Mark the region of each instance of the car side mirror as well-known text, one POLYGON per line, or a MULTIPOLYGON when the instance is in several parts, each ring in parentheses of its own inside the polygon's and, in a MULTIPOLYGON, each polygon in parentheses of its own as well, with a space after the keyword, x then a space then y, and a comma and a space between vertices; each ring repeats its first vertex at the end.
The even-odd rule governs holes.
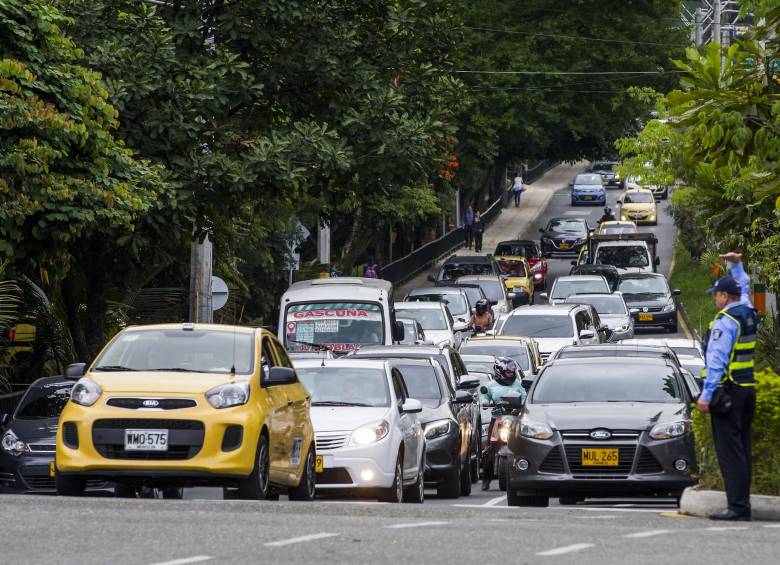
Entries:
POLYGON ((654 264, 655 266, 659 266, 660 264, 660 259, 659 257, 655 257, 654 264))
POLYGON ((545 300, 548 299, 548 294, 547 292, 543 292, 539 294, 540 298, 545 299, 545 300))
POLYGON ((630 314, 638 314, 640 311, 640 309, 636 308, 630 308, 629 311, 630 314))
POLYGON ((671 291, 673 296, 677 296, 681 295, 681 292, 683 292, 679 289, 675 289, 671 291))
POLYGON ((517 296, 518 295, 514 292, 511 292, 507 294, 507 298, 511 300, 515 299, 517 296))
POLYGON ((434 275, 430 274, 426 277, 429 282, 431 282, 436 283, 437 281, 436 277, 434 275))
POLYGON ((396 320, 394 324, 394 339, 399 342, 403 341, 405 334, 405 330, 403 322, 396 320))
POLYGON ((570 182, 569 181, 568 186, 571 188, 575 187, 574 186, 574 182, 572 182, 574 181, 570 182))
POLYGON ((458 386, 459 389, 472 391, 478 387, 480 383, 480 379, 476 376, 466 375, 461 377, 458 386))
POLYGON ((494 306, 498 304, 498 301, 496 300, 490 300, 489 303, 492 306, 494 306))
POLYGON ((77 380, 83 377, 85 373, 86 367, 86 363, 73 363, 69 364, 65 371, 65 378, 71 380, 77 380))
POLYGON ((454 402, 459 404, 463 404, 470 403, 474 401, 474 397, 470 392, 463 390, 456 390, 454 397, 454 402))
POLYGON ((589 329, 584 329, 580 331, 579 336, 582 339, 592 339, 595 335, 594 331, 593 331, 589 329))
POLYGON ((401 407, 401 413, 418 413, 422 412, 422 405, 420 401, 412 398, 407 398, 401 407))
POLYGON ((9 421, 10 421, 10 414, 6 413, 0 413, 0 429, 4 429, 9 421))
POLYGON ((297 377, 293 368, 286 367, 271 367, 269 371, 268 376, 265 382, 266 386, 275 386, 293 384, 297 382, 297 377))
POLYGON ((466 331, 468 328, 468 324, 464 321, 459 321, 453 324, 453 331, 458 332, 466 331))
POLYGON ((485 395, 489 392, 487 387, 483 385, 484 386, 481 386, 479 390, 481 394, 485 395))

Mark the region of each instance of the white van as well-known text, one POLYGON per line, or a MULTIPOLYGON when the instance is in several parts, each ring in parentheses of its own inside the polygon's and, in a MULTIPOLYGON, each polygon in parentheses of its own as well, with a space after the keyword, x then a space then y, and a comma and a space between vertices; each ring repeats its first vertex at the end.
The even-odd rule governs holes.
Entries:
POLYGON ((589 263, 611 265, 617 268, 619 273, 645 272, 651 273, 655 271, 660 262, 656 254, 657 242, 656 236, 651 233, 622 233, 620 234, 589 234, 588 243, 589 263))
POLYGON ((281 300, 278 337, 291 354, 316 351, 321 345, 336 354, 352 352, 364 345, 390 345, 403 339, 403 324, 396 321, 393 305, 393 284, 381 279, 350 277, 307 280, 295 283, 286 291, 281 300))

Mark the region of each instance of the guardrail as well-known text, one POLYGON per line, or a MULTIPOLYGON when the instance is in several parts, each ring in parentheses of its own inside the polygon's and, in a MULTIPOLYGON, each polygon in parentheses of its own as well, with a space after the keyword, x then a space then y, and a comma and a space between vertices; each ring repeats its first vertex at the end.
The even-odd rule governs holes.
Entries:
MULTIPOLYGON (((458 227, 448 232, 439 238, 426 244, 409 254, 381 268, 382 278, 398 285, 412 278, 427 267, 465 244, 465 232, 463 227, 458 227)), ((508 200, 509 188, 480 215, 487 228, 496 219, 508 200)), ((525 178, 525 183, 532 183, 543 175, 554 163, 549 160, 543 160, 527 171, 525 178)))

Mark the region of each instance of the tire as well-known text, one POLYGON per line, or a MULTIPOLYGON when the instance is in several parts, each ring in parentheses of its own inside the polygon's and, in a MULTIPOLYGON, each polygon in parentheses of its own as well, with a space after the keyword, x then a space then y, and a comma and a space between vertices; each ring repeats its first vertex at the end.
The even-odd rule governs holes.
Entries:
POLYGON ((497 468, 497 472, 499 488, 502 492, 507 492, 508 483, 508 457, 500 457, 497 468))
POLYGON ((162 490, 162 498, 165 499, 175 500, 179 500, 183 499, 183 488, 179 487, 168 487, 163 489, 162 490))
POLYGON ((56 491, 58 496, 82 496, 85 490, 86 482, 84 478, 78 476, 68 475, 63 475, 58 472, 55 476, 56 491))
POLYGON ((261 435, 258 444, 256 451, 254 468, 249 476, 239 482, 237 497, 242 499, 259 500, 267 500, 270 489, 270 470, 269 447, 268 440, 265 435, 261 435))
POLYGON ((510 489, 507 492, 507 502, 508 506, 529 507, 549 507, 549 500, 547 497, 537 496, 522 496, 518 495, 516 490, 510 489))
POLYGON ((293 501, 310 501, 314 500, 316 492, 315 479, 315 459, 314 448, 310 447, 307 454, 302 475, 298 486, 290 488, 288 492, 289 499, 293 501))
POLYGON ((580 497, 569 496, 559 497, 559 504, 563 506, 571 506, 583 501, 584 499, 580 497))
POLYGON ((380 502, 399 503, 403 502, 403 496, 404 492, 403 485, 403 473, 402 456, 399 452, 396 463, 395 470, 394 481, 392 486, 384 490, 382 494, 379 498, 380 502))
POLYGON ((410 503, 423 504, 425 497, 424 488, 425 457, 423 453, 417 479, 414 484, 404 489, 403 494, 403 503, 410 503))
POLYGON ((470 496, 472 488, 471 463, 470 456, 468 461, 464 462, 461 472, 460 477, 460 490, 459 492, 460 496, 470 496))
POLYGON ((437 487, 437 497, 445 499, 455 499, 460 496, 461 476, 461 465, 457 465, 453 472, 444 479, 437 487))

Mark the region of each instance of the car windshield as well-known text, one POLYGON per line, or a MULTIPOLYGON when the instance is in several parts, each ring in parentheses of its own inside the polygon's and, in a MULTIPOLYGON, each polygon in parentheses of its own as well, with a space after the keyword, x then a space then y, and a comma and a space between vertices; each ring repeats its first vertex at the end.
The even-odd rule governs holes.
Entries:
POLYGON ((558 219, 556 220, 552 220, 548 225, 546 231, 554 233, 572 235, 585 235, 587 232, 585 225, 582 220, 566 219, 558 219))
POLYGON ((567 315, 516 315, 509 316, 501 329, 501 335, 560 338, 574 336, 573 323, 571 318, 567 315))
POLYGON ((526 277, 527 273, 523 262, 518 260, 514 260, 500 259, 498 262, 501 273, 513 277, 526 277))
POLYGON ((409 296, 405 301, 412 302, 430 302, 443 303, 447 305, 452 315, 462 317, 470 314, 470 309, 466 299, 462 294, 451 292, 449 293, 429 293, 409 296))
POLYGON ((629 204, 630 203, 654 203, 655 201, 654 197, 652 193, 642 192, 627 192, 624 196, 623 203, 629 204))
POLYGON ((612 163, 600 162, 596 162, 592 167, 593 172, 594 171, 613 171, 613 165, 612 163))
POLYGON ((558 279, 555 283, 550 296, 553 299, 564 299, 572 295, 581 294, 605 292, 610 292, 609 286, 604 279, 585 279, 579 280, 575 279, 566 280, 558 279))
POLYGON ((418 321, 424 331, 429 330, 448 330, 447 320, 445 314, 441 308, 419 309, 405 307, 403 308, 396 306, 396 313, 401 316, 414 319, 418 321))
POLYGON ((31 387, 27 392, 21 402, 14 418, 24 420, 36 420, 43 419, 58 418, 69 398, 74 382, 58 382, 56 383, 50 383, 40 386, 31 387))
POLYGON ((583 364, 574 367, 568 364, 557 366, 553 364, 544 371, 537 381, 532 399, 532 403, 612 402, 682 403, 682 396, 678 381, 671 368, 660 364, 621 363, 611 365, 607 370, 603 365, 583 364))
POLYGON ((470 307, 475 307, 477 301, 481 299, 486 298, 484 293, 478 285, 471 285, 467 286, 465 285, 460 287, 466 292, 467 298, 469 302, 470 307))
POLYGON ((658 359, 671 357, 662 350, 657 351, 629 349, 628 347, 619 349, 609 348, 571 347, 560 351, 557 355, 558 359, 577 358, 616 357, 628 357, 651 358, 658 359))
POLYGON ((442 398, 442 393, 439 381, 433 366, 414 365, 394 364, 400 370, 410 398, 419 399, 431 399, 438 400, 442 398))
POLYGON ((497 256, 513 256, 534 257, 538 257, 540 254, 535 243, 501 243, 496 247, 495 254, 497 256))
POLYGON ((660 277, 637 277, 635 278, 621 278, 618 290, 624 294, 668 294, 668 286, 664 278, 660 277))
POLYGON ((418 338, 417 331, 417 327, 413 321, 403 320, 402 322, 404 326, 404 338, 400 342, 401 344, 408 345, 416 345, 418 338))
MULTIPOLYGON (((478 340, 474 341, 470 341, 461 346, 460 351, 461 354, 479 355, 491 355, 495 357, 509 357, 515 360, 520 367, 525 371, 529 370, 530 363, 527 346, 520 342, 514 343, 508 340, 505 342, 500 342, 482 343, 478 340)), ((492 367, 489 372, 492 372, 492 367)))
POLYGON ((602 181, 601 176, 597 174, 582 174, 577 176, 575 181, 575 185, 601 185, 602 181))
POLYGON ((591 304, 599 315, 621 315, 619 314, 629 315, 624 301, 620 296, 610 295, 592 296, 583 297, 571 296, 566 299, 566 303, 587 304, 591 304))
POLYGON ((463 276, 490 275, 495 274, 491 264, 487 262, 482 263, 448 263, 443 266, 442 278, 446 280, 453 280, 463 276))
POLYGON ((505 300, 503 283, 497 280, 481 280, 477 282, 483 291, 488 300, 499 302, 505 300))
POLYGON ((158 371, 216 373, 229 373, 234 366, 237 374, 250 374, 254 367, 254 333, 221 330, 217 331, 169 329, 148 329, 122 332, 111 342, 92 367, 92 371, 158 371))
POLYGON ((619 234, 636 233, 637 229, 635 225, 631 224, 616 224, 612 225, 608 225, 600 227, 600 234, 619 234))
POLYGON ((469 373, 483 373, 489 375, 493 373, 494 362, 468 361, 464 360, 464 363, 469 373))
POLYGON ((347 368, 341 367, 335 368, 326 366, 318 367, 297 368, 296 372, 301 382, 311 394, 312 400, 312 406, 344 403, 353 405, 378 407, 389 406, 390 399, 386 373, 384 369, 366 368, 347 368))
POLYGON ((596 263, 603 264, 612 265, 619 268, 639 268, 649 266, 649 255, 647 249, 643 246, 607 246, 601 245, 597 251, 596 263))
POLYGON ((673 351, 679 356, 691 357, 702 358, 701 351, 694 347, 672 347, 673 351))
POLYGON ((314 345, 325 345, 336 351, 349 351, 357 349, 363 345, 378 345, 384 343, 384 328, 382 310, 379 304, 349 302, 314 302, 316 303, 294 304, 287 308, 285 320, 285 343, 290 352, 303 352, 312 350, 314 345))

